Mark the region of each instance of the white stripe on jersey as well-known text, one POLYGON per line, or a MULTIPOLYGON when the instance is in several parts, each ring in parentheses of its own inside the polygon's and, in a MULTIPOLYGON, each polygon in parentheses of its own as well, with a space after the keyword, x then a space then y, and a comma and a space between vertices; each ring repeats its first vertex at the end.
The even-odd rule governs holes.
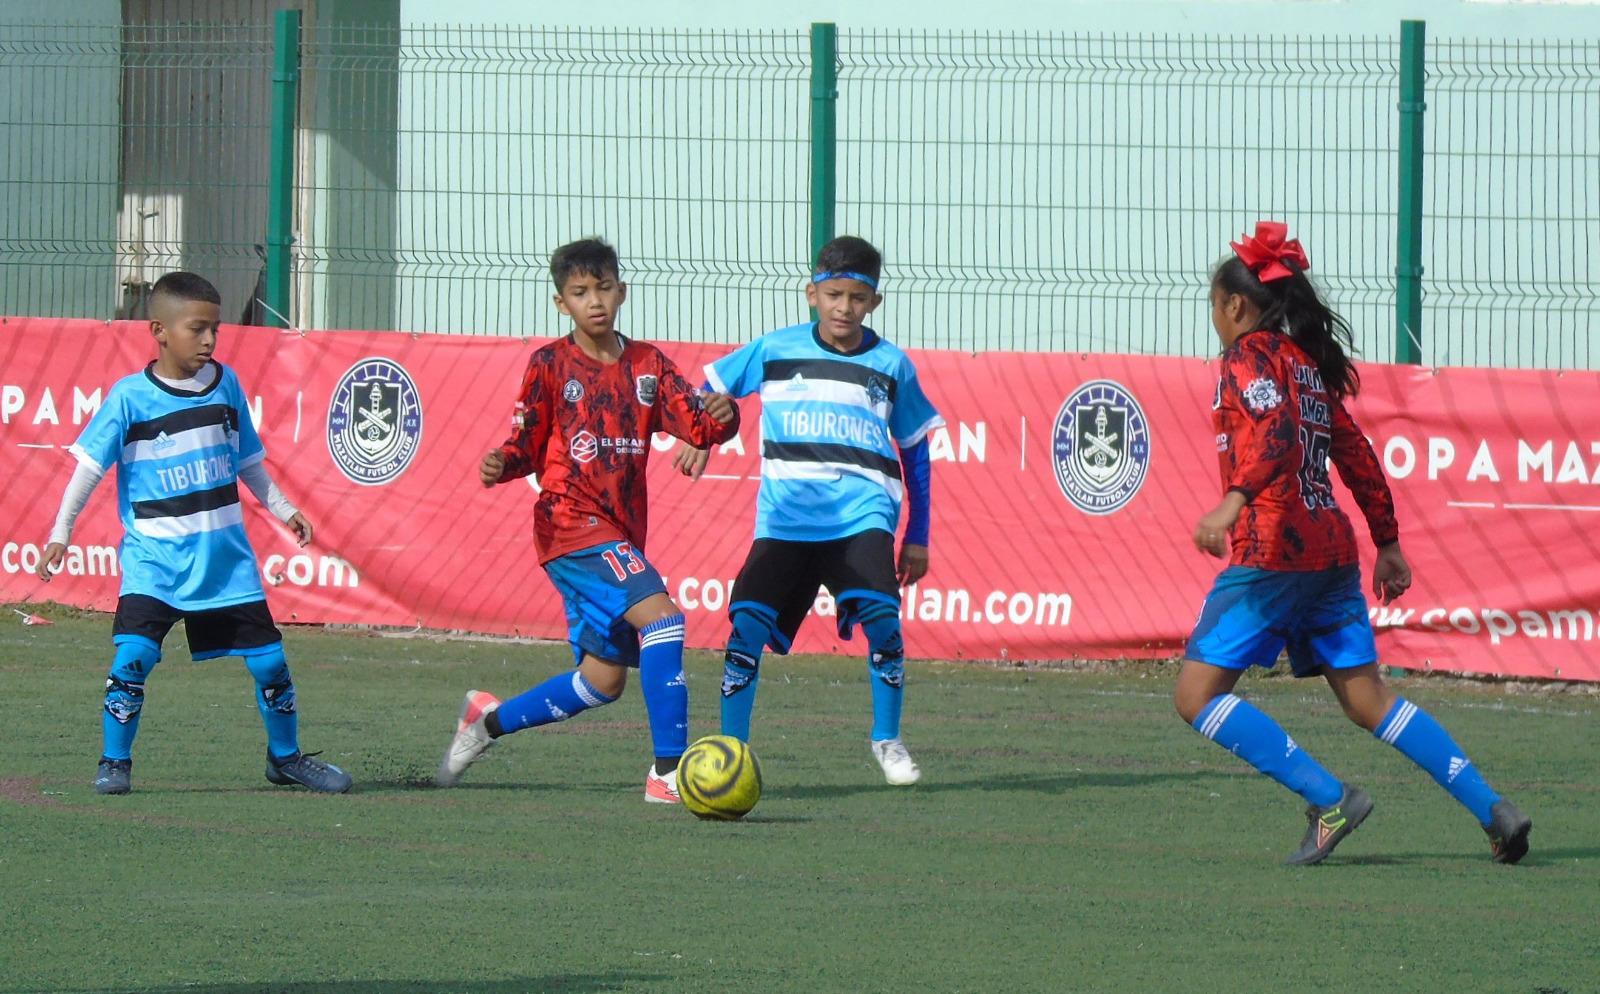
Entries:
POLYGON ((133 529, 143 535, 158 538, 178 538, 222 529, 236 525, 243 525, 242 506, 236 502, 226 506, 179 516, 133 519, 133 529))
POLYGON ((144 439, 124 445, 121 459, 125 463, 168 458, 211 447, 232 448, 225 426, 219 424, 209 424, 166 435, 164 439, 144 439))
POLYGON ((871 400, 865 386, 830 379, 811 378, 803 380, 804 386, 800 390, 793 389, 794 380, 767 380, 762 383, 760 393, 763 404, 780 403, 821 402, 861 408, 883 422, 888 422, 892 405, 886 400, 876 403, 871 400))
POLYGON ((782 480, 835 480, 844 475, 854 475, 878 483, 894 501, 903 500, 904 488, 901 480, 870 468, 848 463, 775 459, 765 456, 762 461, 762 476, 767 479, 782 480))
POLYGON ((915 430, 911 435, 904 439, 897 439, 898 444, 907 447, 916 445, 930 432, 934 429, 945 425, 944 419, 936 414, 915 430))

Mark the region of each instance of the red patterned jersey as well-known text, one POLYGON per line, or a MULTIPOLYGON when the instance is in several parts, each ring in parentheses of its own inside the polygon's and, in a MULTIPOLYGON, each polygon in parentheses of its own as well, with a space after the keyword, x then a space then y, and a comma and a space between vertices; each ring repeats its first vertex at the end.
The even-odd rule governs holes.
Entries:
POLYGON ((1352 523, 1337 505, 1327 470, 1330 458, 1365 516, 1374 542, 1380 546, 1398 539, 1392 495, 1372 448, 1339 399, 1327 393, 1314 361, 1284 333, 1263 329, 1244 334, 1224 353, 1213 415, 1223 488, 1242 492, 1248 502, 1231 532, 1232 564, 1271 570, 1310 571, 1356 562, 1357 548, 1352 523))
POLYGON ((541 564, 576 550, 614 541, 626 541, 643 550, 648 524, 645 470, 653 432, 664 431, 701 448, 731 439, 738 432, 738 419, 721 426, 705 411, 698 392, 663 353, 652 345, 625 339, 619 361, 606 365, 584 354, 570 335, 533 352, 513 413, 513 435, 499 448, 506 461, 501 483, 536 474, 542 492, 535 505, 535 540, 541 564))

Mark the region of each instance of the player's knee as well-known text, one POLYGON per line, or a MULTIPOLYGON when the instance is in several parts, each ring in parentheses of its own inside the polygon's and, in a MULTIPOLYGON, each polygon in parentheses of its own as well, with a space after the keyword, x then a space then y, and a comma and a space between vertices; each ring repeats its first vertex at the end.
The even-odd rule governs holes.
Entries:
POLYGON ((1176 714, 1187 724, 1192 724, 1211 699, 1184 686, 1180 683, 1174 690, 1173 701, 1176 714))
POLYGON ((109 675, 118 680, 131 684, 143 685, 146 678, 160 659, 160 649, 144 643, 126 642, 117 645, 109 675))
POLYGON ((1385 716, 1386 709, 1380 706, 1374 706, 1369 702, 1345 699, 1341 702, 1342 708, 1346 716, 1355 724, 1370 732, 1375 732, 1385 716))
POLYGON ((621 696, 627 686, 627 669, 620 665, 597 660, 587 656, 579 668, 580 675, 597 693, 613 700, 621 696))

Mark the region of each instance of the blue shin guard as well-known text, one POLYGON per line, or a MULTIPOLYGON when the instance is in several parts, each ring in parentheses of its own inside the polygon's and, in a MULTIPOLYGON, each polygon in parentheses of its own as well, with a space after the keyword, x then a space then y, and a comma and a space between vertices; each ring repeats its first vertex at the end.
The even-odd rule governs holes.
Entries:
POLYGON ((256 703, 264 724, 268 740, 268 751, 276 759, 285 759, 299 752, 295 690, 289 672, 281 643, 247 651, 243 658, 256 684, 256 703))
POLYGON ((904 688, 904 653, 902 633, 897 611, 888 605, 874 603, 861 609, 860 625, 868 640, 873 714, 872 741, 882 741, 899 738, 904 688))
POLYGON ((114 658, 106 683, 102 719, 103 744, 102 757, 121 761, 131 759, 131 747, 137 732, 145 691, 145 679, 160 659, 159 645, 141 638, 131 638, 116 645, 114 658))
POLYGON ((688 694, 683 666, 685 620, 682 614, 675 614, 646 625, 639 630, 641 643, 639 667, 641 689, 645 702, 655 756, 658 761, 675 760, 684 753, 688 744, 688 694))
POLYGON ((1310 804, 1322 807, 1338 803, 1343 794, 1343 784, 1296 744, 1270 716, 1236 695, 1230 693, 1216 696, 1201 710, 1192 724, 1197 731, 1244 760, 1260 772, 1298 794, 1310 804))
POLYGON ((529 728, 562 721, 589 709, 613 703, 617 698, 603 694, 578 671, 574 670, 553 676, 525 692, 504 702, 493 713, 494 721, 490 733, 503 735, 529 728), (492 731, 497 725, 499 732, 492 731))
POLYGON ((1446 730, 1426 712, 1403 698, 1397 698, 1386 716, 1374 732, 1375 736, 1391 745, 1434 778, 1437 783, 1466 808, 1486 827, 1491 823, 1493 805, 1501 798, 1487 783, 1446 730))
POLYGON ((721 697, 720 721, 722 734, 748 742, 753 709, 758 685, 760 660, 771 634, 771 622, 753 611, 741 609, 733 611, 731 632, 725 655, 721 697))

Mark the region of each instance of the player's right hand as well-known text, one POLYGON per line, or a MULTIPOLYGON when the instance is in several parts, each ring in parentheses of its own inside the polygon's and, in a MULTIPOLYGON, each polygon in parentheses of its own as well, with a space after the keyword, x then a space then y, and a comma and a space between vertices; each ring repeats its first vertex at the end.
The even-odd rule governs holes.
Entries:
POLYGON ((698 449, 687 444, 682 444, 674 456, 672 463, 673 467, 692 480, 698 480, 703 473, 709 460, 709 449, 698 449))
POLYGON ((706 412, 718 423, 724 425, 730 424, 735 419, 735 405, 731 395, 724 393, 710 393, 703 396, 703 405, 706 412))
POLYGON ((498 450, 492 450, 483 457, 479 468, 481 484, 485 487, 491 487, 500 481, 503 475, 505 467, 505 456, 498 450))
POLYGON ((47 545, 42 554, 36 572, 39 579, 45 582, 49 582, 62 565, 67 546, 57 542, 52 542, 47 545))

